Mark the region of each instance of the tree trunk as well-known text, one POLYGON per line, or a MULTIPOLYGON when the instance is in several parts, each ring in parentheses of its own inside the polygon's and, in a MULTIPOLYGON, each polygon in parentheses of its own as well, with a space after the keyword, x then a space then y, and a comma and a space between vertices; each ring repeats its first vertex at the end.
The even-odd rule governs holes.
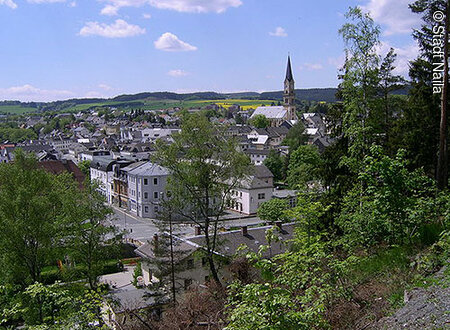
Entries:
POLYGON ((443 86, 441 98, 441 116, 440 127, 439 152, 437 170, 437 186, 440 191, 446 188, 448 184, 448 160, 447 137, 447 118, 448 96, 449 64, 448 66, 449 50, 448 42, 450 23, 449 21, 450 17, 450 1, 447 0, 446 7, 444 42, 444 69, 443 86))
POLYGON ((169 232, 170 242, 170 248, 171 268, 171 273, 172 289, 173 299, 173 303, 176 304, 176 292, 175 273, 174 259, 173 242, 173 238, 172 233, 173 235, 172 221, 172 217, 170 213, 169 218, 169 228, 170 234, 169 232))

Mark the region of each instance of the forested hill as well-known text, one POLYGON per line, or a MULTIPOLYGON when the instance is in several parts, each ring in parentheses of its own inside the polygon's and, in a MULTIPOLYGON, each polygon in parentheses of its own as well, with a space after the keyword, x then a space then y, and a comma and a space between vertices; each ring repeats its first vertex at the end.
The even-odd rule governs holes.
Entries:
MULTIPOLYGON (((229 100, 237 103, 241 100, 251 101, 266 100, 280 101, 283 97, 283 91, 274 91, 261 93, 253 92, 225 93, 207 92, 201 92, 181 94, 170 92, 147 92, 135 94, 126 94, 107 99, 105 98, 86 98, 72 99, 50 102, 33 102, 7 101, 0 101, 0 113, 19 113, 39 111, 76 111, 90 108, 96 106, 112 106, 145 107, 146 105, 156 109, 161 108, 180 106, 180 102, 183 103, 183 107, 191 105, 196 106, 195 101, 202 101, 229 100)), ((321 89, 297 89, 296 93, 298 101, 310 101, 331 103, 336 101, 336 88, 325 88, 321 89)))
MULTIPOLYGON (((231 99, 245 99, 266 100, 270 99, 277 100, 281 100, 283 97, 283 91, 274 91, 270 92, 264 92, 260 93, 254 92, 225 93, 207 92, 200 92, 184 94, 180 94, 168 92, 152 92, 129 95, 121 95, 113 98, 112 101, 135 101, 144 99, 163 100, 177 100, 181 101, 196 100, 208 100, 231 99)), ((336 102, 336 96, 337 88, 316 88, 314 89, 298 89, 295 91, 298 100, 314 101, 318 102, 322 101, 329 102, 336 102)))

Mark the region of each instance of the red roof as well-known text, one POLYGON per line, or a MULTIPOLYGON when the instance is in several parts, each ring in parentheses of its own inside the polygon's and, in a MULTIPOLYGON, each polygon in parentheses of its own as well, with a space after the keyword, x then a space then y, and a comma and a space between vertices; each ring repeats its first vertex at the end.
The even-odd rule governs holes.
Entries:
POLYGON ((48 161, 42 161, 37 164, 47 171, 54 174, 60 174, 64 172, 68 172, 72 174, 78 183, 80 189, 83 189, 84 179, 85 181, 85 176, 72 160, 52 160, 48 161))

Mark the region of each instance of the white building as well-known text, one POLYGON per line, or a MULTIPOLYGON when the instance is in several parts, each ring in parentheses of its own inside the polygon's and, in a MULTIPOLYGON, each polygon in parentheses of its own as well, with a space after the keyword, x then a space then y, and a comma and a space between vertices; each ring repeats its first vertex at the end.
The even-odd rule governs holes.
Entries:
POLYGON ((167 169, 151 162, 142 162, 142 164, 128 171, 128 187, 129 207, 130 211, 138 216, 148 218, 157 218, 160 211, 162 199, 164 199, 167 180, 169 173, 167 169))
POLYGON ((247 215, 256 213, 259 206, 272 198, 274 185, 273 184, 273 175, 265 165, 254 166, 253 173, 242 180, 238 186, 233 191, 232 189, 228 208, 230 209, 247 215))
POLYGON ((112 167, 115 162, 111 156, 97 156, 91 160, 90 173, 91 182, 96 182, 98 185, 98 189, 105 197, 108 203, 111 203, 111 195, 113 190, 112 186, 113 182, 113 172, 112 167))

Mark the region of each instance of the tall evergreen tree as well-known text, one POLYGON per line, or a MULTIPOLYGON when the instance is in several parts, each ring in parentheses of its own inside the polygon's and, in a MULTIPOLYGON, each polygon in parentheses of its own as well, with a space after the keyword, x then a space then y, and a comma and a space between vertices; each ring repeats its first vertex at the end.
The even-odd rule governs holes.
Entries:
MULTIPOLYGON (((445 149, 446 138, 440 140, 440 136, 446 136, 446 129, 440 134, 441 119, 439 107, 448 103, 448 95, 443 98, 447 101, 442 102, 441 94, 437 93, 433 93, 433 62, 435 62, 433 51, 433 27, 437 24, 432 14, 438 11, 446 12, 446 0, 418 0, 410 5, 412 11, 422 16, 423 23, 420 29, 414 30, 413 35, 420 47, 420 53, 418 58, 411 62, 410 75, 412 87, 409 94, 410 105, 406 110, 404 115, 402 127, 404 134, 405 147, 410 155, 414 155, 412 159, 412 166, 417 167, 422 167, 431 175, 437 177, 437 167, 438 161, 441 165, 441 169, 445 170, 447 166, 442 166, 442 161, 445 161, 446 147, 445 149), (444 146, 443 152, 439 152, 439 145, 444 146), (439 154, 442 156, 439 160, 439 154)), ((447 115, 441 117, 445 121, 447 115)))

